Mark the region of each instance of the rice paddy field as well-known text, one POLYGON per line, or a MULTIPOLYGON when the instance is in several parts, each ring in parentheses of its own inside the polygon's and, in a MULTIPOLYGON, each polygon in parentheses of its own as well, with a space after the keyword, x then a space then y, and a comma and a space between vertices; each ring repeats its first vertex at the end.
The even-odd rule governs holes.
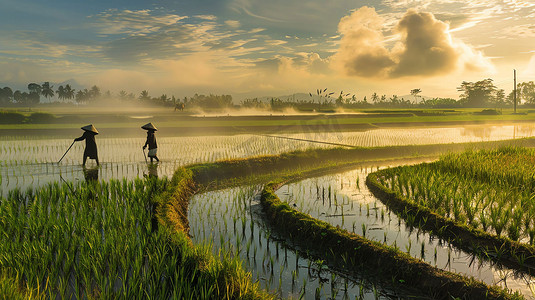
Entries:
MULTIPOLYGON (((491 285, 498 285, 513 291, 517 291, 529 299, 534 299, 535 293, 534 278, 528 274, 503 266, 477 255, 458 249, 446 241, 418 228, 415 224, 410 224, 404 218, 399 217, 369 191, 365 183, 367 175, 373 172, 395 166, 378 164, 374 166, 366 166, 347 172, 308 179, 281 187, 277 192, 280 199, 298 210, 318 219, 378 242, 391 246, 409 254, 413 257, 445 270, 476 278, 491 285)), ((423 161, 413 160, 401 163, 420 163, 423 161)))
MULTIPOLYGON (((84 143, 76 143, 59 164, 58 162, 73 140, 42 137, 1 136, 0 141, 0 271, 5 271, 28 291, 48 299, 133 298, 143 295, 154 299, 203 298, 377 299, 425 298, 416 287, 394 288, 387 283, 371 280, 364 274, 349 274, 279 235, 265 222, 259 200, 262 183, 198 191, 190 198, 187 216, 190 231, 177 233, 159 224, 155 213, 176 180, 171 178, 182 166, 316 148, 353 147, 378 147, 496 141, 526 137, 531 137, 535 124, 497 126, 479 125, 460 127, 381 129, 359 132, 272 134, 244 134, 228 136, 157 137, 160 163, 148 164, 142 146, 145 140, 144 136, 118 137, 96 136, 101 166, 90 160, 86 169, 81 166, 84 143)), ((438 268, 460 274, 519 293, 525 298, 535 299, 533 280, 529 273, 499 264, 493 260, 459 249, 438 235, 419 228, 411 220, 397 214, 369 191, 365 183, 368 174, 379 171, 381 184, 446 217, 481 230, 529 245, 535 243, 533 194, 535 182, 530 167, 535 160, 534 150, 519 148, 448 155, 435 163, 426 158, 361 163, 350 171, 299 180, 280 187, 276 195, 295 209, 342 229, 382 243, 438 268)))
POLYGON ((433 144, 441 144, 505 140, 515 138, 530 137, 535 129, 535 124, 497 126, 477 125, 458 127, 379 129, 360 132, 342 132, 332 133, 308 132, 293 134, 256 135, 250 134, 227 136, 163 137, 157 137, 159 148, 158 156, 162 162, 156 165, 147 164, 142 147, 145 140, 144 136, 121 137, 109 138, 98 134, 96 138, 101 166, 97 168, 92 160, 88 161, 86 171, 81 166, 84 142, 76 142, 60 163, 56 164, 72 143, 73 139, 60 139, 41 136, 0 136, 0 188, 3 195, 13 188, 24 189, 29 186, 36 186, 55 181, 79 181, 88 178, 97 178, 103 180, 127 178, 131 179, 148 175, 170 176, 177 167, 195 163, 213 162, 220 160, 281 153, 312 148, 325 148, 343 145, 361 147, 368 147, 433 144))
POLYGON ((506 148, 492 151, 472 151, 461 154, 451 154, 443 157, 438 162, 407 167, 403 167, 393 170, 380 179, 384 185, 418 204, 429 208, 440 215, 499 236, 504 236, 512 240, 531 245, 535 244, 535 205, 533 201, 535 194, 535 172, 533 168, 535 161, 535 153, 532 149, 520 148, 506 148))

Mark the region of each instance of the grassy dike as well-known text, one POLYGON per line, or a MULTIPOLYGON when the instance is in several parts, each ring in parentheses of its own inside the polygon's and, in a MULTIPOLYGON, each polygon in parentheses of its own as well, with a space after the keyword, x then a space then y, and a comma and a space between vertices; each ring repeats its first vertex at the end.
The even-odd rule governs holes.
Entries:
POLYGON ((228 160, 211 163, 196 164, 187 167, 193 172, 194 181, 204 186, 211 185, 229 185, 247 182, 248 178, 256 182, 266 182, 274 178, 279 178, 278 174, 284 173, 291 174, 317 168, 347 166, 358 162, 378 160, 387 160, 395 158, 426 157, 437 157, 442 154, 463 151, 469 149, 486 149, 510 146, 535 147, 535 139, 523 139, 483 142, 448 144, 416 145, 381 147, 369 147, 317 149, 290 152, 277 155, 270 155, 241 159, 228 160))

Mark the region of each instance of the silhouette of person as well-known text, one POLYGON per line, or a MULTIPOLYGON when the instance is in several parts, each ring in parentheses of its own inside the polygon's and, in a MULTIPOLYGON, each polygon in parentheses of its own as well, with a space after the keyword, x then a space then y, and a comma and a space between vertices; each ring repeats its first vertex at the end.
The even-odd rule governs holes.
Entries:
POLYGON ((98 167, 99 163, 96 143, 95 139, 95 135, 99 134, 98 133, 97 129, 91 124, 86 126, 80 128, 84 130, 84 134, 80 137, 73 140, 76 141, 81 141, 85 139, 86 141, 86 146, 84 151, 83 160, 83 166, 85 166, 87 158, 89 157, 91 159, 95 159, 98 167))
POLYGON ((154 158, 158 162, 160 161, 159 160, 157 156, 157 144, 154 132, 158 130, 157 129, 152 123, 149 123, 144 125, 140 128, 147 130, 147 137, 146 142, 143 147, 143 149, 147 148, 147 145, 149 150, 148 154, 148 158, 149 156, 152 164, 154 158))

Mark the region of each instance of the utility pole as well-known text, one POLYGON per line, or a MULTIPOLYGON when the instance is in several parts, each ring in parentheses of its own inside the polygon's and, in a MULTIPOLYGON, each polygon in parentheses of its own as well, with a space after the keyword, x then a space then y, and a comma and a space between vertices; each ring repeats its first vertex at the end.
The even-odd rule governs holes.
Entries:
POLYGON ((517 93, 516 90, 517 87, 516 82, 516 69, 514 69, 514 87, 513 92, 514 108, 514 114, 516 114, 517 99, 516 98, 517 93))

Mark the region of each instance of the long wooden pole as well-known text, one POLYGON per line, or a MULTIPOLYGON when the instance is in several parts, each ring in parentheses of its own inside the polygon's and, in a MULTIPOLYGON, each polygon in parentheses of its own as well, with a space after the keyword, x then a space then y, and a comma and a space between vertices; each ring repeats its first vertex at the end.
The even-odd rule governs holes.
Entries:
POLYGON ((58 162, 58 165, 61 161, 65 156, 74 144, 75 142, 74 140, 73 142, 64 154, 60 159, 58 162))

